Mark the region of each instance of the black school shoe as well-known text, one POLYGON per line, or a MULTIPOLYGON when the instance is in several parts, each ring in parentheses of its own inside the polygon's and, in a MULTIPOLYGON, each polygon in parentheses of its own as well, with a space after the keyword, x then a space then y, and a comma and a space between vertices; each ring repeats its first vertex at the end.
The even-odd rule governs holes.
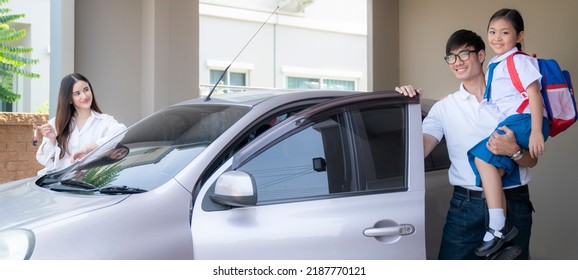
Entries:
POLYGON ((490 255, 485 258, 488 260, 515 260, 522 253, 522 249, 518 246, 509 244, 510 243, 504 243, 503 248, 490 255))
POLYGON ((501 248, 504 243, 509 241, 513 239, 518 233, 517 228, 508 224, 506 224, 501 230, 497 231, 488 227, 488 231, 494 236, 491 240, 487 241, 482 241, 479 246, 475 250, 475 254, 478 256, 487 256, 494 253, 501 248))

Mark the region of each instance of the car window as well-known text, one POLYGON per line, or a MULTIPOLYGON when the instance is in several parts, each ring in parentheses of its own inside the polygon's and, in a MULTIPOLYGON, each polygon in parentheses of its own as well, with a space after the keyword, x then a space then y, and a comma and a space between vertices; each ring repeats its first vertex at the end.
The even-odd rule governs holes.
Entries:
MULTIPOLYGON (((445 136, 440 142, 425 159, 425 172, 428 172, 438 170, 448 169, 451 163, 449 157, 446 145, 445 136)), ((423 99, 421 103, 422 107, 422 121, 427 115, 432 106, 438 101, 430 99, 423 99)))
MULTIPOLYGON (((277 125, 293 115, 307 107, 308 106, 297 106, 275 112, 265 117, 245 132, 239 135, 238 139, 234 140, 231 146, 224 150, 224 152, 216 158, 215 162, 210 165, 205 172, 205 174, 211 174, 219 167, 247 144, 253 141, 272 127, 277 125)), ((201 176, 201 180, 198 185, 202 185, 209 176, 201 176)))
POLYGON ((367 191, 398 191, 407 190, 404 183, 405 157, 404 106, 389 106, 380 108, 358 108, 345 112, 340 112, 315 121, 288 137, 284 138, 260 153, 242 165, 238 169, 250 174, 254 179, 256 185, 258 204, 264 204, 298 200, 320 198, 334 195, 353 194, 362 194, 367 191))
POLYGON ((338 118, 331 118, 314 124, 285 139, 263 152, 239 169, 252 175, 256 183, 258 195, 258 203, 274 201, 317 196, 346 191, 348 187, 343 172, 345 162, 344 158, 345 148, 340 138, 343 122, 338 118))
POLYGON ((362 157, 357 161, 363 164, 363 172, 365 184, 365 190, 378 190, 397 191, 406 190, 404 175, 406 163, 405 150, 405 142, 404 107, 400 106, 392 106, 383 108, 362 110, 354 115, 359 117, 359 121, 356 121, 358 133, 362 141, 359 142, 361 149, 360 153, 362 157))
POLYGON ((448 151, 447 150, 445 138, 443 138, 440 142, 425 159, 425 172, 428 172, 438 170, 448 169, 451 163, 449 159, 448 151))

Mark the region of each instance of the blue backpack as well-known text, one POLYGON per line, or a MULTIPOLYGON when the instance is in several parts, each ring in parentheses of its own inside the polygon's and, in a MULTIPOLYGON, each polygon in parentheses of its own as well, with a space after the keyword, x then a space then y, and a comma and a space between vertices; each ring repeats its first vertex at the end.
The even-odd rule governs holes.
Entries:
MULTIPOLYGON (((556 60, 550 59, 539 58, 538 61, 540 72, 542 76, 541 82, 542 86, 541 92, 545 109, 546 109, 550 128, 550 136, 555 136, 575 123, 578 117, 572 84, 569 72, 566 70, 562 70, 556 60)), ((516 111, 520 114, 530 102, 516 70, 513 59, 514 55, 519 54, 528 55, 520 50, 507 57, 507 67, 512 81, 517 90, 522 94, 525 100, 516 111)))

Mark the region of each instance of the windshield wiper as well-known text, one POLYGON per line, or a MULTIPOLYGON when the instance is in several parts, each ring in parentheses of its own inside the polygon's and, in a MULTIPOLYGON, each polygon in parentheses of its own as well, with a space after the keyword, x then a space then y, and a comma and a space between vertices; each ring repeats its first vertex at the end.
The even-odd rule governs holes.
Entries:
POLYGON ((65 185, 76 186, 74 187, 79 187, 84 190, 95 190, 98 188, 97 187, 90 183, 78 179, 74 179, 70 178, 72 179, 66 179, 61 181, 60 183, 65 185))
POLYGON ((107 187, 99 189, 97 190, 102 194, 131 194, 147 192, 147 190, 145 190, 138 188, 133 188, 125 186, 116 186, 112 187, 107 187))
POLYGON ((62 176, 63 175, 67 172, 74 167, 74 164, 64 169, 53 172, 49 172, 37 180, 36 183, 38 186, 45 187, 49 185, 53 184, 59 181, 62 176))

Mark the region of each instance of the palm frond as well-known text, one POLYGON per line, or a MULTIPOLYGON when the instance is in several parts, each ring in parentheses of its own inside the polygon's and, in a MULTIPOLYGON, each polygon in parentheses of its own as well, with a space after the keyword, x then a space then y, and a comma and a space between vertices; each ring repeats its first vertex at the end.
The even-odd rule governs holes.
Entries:
POLYGON ((13 29, 0 29, 0 41, 5 42, 12 42, 17 41, 25 37, 26 35, 26 30, 19 30, 17 31, 13 29))
POLYGON ((0 52, 0 63, 4 63, 16 67, 24 67, 27 65, 31 65, 36 64, 40 61, 37 59, 33 59, 26 57, 12 54, 8 53, 4 53, 0 52))
POLYGON ((0 42, 0 52, 5 52, 15 54, 24 54, 32 52, 33 49, 31 47, 17 46, 13 46, 5 44, 4 44, 0 42))
POLYGON ((28 78, 38 78, 41 76, 40 75, 14 66, 0 62, 0 73, 7 73, 15 75, 19 75, 28 78))
POLYGON ((14 14, 10 15, 1 15, 0 18, 0 24, 5 24, 13 22, 17 20, 25 17, 25 15, 23 14, 14 14))

